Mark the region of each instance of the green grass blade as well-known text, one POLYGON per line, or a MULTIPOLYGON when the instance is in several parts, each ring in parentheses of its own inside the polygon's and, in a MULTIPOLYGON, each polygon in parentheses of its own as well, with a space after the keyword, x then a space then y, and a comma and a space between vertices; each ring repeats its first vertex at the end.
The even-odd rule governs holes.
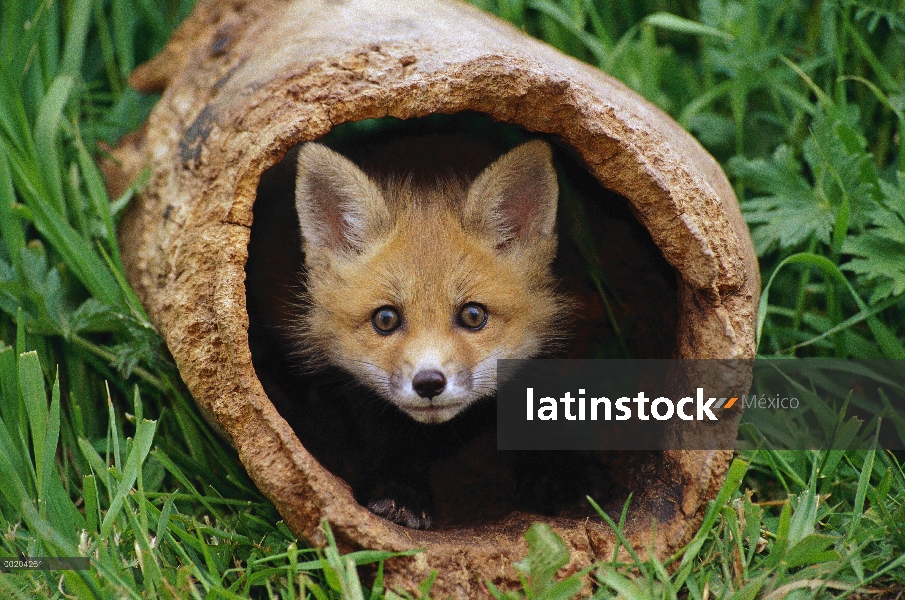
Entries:
POLYGON ((0 345, 0 400, 0 418, 11 424, 15 427, 19 419, 19 406, 18 369, 15 351, 12 347, 0 345))
POLYGON ((97 165, 89 154, 81 137, 78 133, 75 138, 77 149, 77 157, 79 169, 87 190, 89 199, 96 215, 101 218, 104 228, 102 240, 106 243, 105 248, 110 254, 119 272, 123 270, 117 242, 115 225, 112 218, 109 199, 107 195, 102 176, 97 165))
POLYGON ((15 196, 12 184, 12 180, 7 160, 4 154, 0 153, 0 236, 5 244, 8 257, 13 266, 18 267, 20 260, 20 251, 25 245, 25 238, 22 224, 18 216, 14 214, 12 207, 15 201, 15 196))
POLYGON ((24 102, 18 85, 12 79, 5 64, 0 61, 0 132, 10 145, 11 150, 23 155, 34 155, 34 142, 24 102))
POLYGON ((667 30, 680 33, 697 36, 717 38, 727 41, 732 41, 735 37, 731 34, 711 26, 666 12, 658 12, 645 17, 644 23, 667 30))
POLYGON ((122 476, 112 503, 101 525, 101 537, 108 536, 115 520, 122 508, 126 497, 138 477, 138 471, 142 467, 151 447, 156 429, 156 421, 145 420, 137 425, 135 438, 123 469, 122 476))
MULTIPOLYGON (((38 483, 40 506, 39 514, 43 519, 47 517, 53 489, 52 483, 59 480, 54 469, 56 452, 59 439, 60 427, 60 391, 59 376, 56 376, 52 390, 50 408, 47 414, 46 430, 43 442, 43 449, 41 456, 44 462, 43 471, 39 470, 38 475, 38 483)), ((69 499, 64 497, 61 502, 69 499)))
POLYGON ((98 532, 100 521, 100 506, 96 478, 94 474, 84 476, 82 489, 85 507, 84 509, 87 522, 87 528, 90 533, 98 532))
POLYGON ((56 213, 57 218, 67 219, 66 201, 64 195, 57 141, 57 134, 60 128, 63 110, 68 102, 74 83, 73 77, 69 75, 60 75, 55 79, 40 106, 34 132, 36 151, 35 157, 42 183, 47 184, 50 203, 56 213))
POLYGON ((44 452, 48 423, 48 413, 47 398, 43 375, 38 356, 34 350, 20 355, 19 360, 19 376, 21 391, 27 413, 38 482, 42 482, 45 465, 45 456, 44 452))
POLYGON ((93 7, 94 21, 106 71, 107 81, 110 85, 114 100, 118 99, 123 91, 124 80, 121 76, 117 68, 117 58, 111 30, 104 12, 104 4, 103 0, 93 0, 93 7))
POLYGON ((4 496, 10 505, 18 508, 24 502, 29 501, 33 497, 32 484, 36 476, 31 465, 25 466, 21 453, 16 451, 16 442, 3 427, 0 427, 0 476, 4 483, 0 487, 0 495, 4 496))
POLYGON ((727 503, 740 486, 749 466, 747 461, 735 458, 727 471, 726 479, 717 496, 709 505, 701 526, 698 532, 682 554, 682 558, 674 584, 677 588, 682 586, 691 573, 698 555, 703 547, 719 514, 719 509, 727 503))
POLYGON ((529 2, 529 6, 541 13, 548 16, 582 43, 585 48, 594 56, 598 64, 603 64, 607 59, 609 50, 599 38, 590 34, 576 24, 574 20, 563 10, 559 4, 546 0, 533 0, 529 2))
POLYGON ((860 472, 855 497, 852 515, 852 521, 849 530, 848 538, 851 539, 858 531, 858 527, 863 516, 865 501, 870 484, 879 437, 881 420, 878 420, 873 446, 867 453, 860 472))
POLYGON ((106 488, 108 497, 112 497, 115 486, 115 481, 112 477, 106 463, 89 441, 83 438, 79 438, 78 442, 79 448, 84 458, 89 464, 95 475, 101 474, 101 481, 106 488))
POLYGON ((70 0, 71 4, 68 7, 68 20, 60 70, 62 74, 76 77, 80 76, 85 56, 86 47, 89 27, 91 23, 92 9, 92 0, 70 0))
POLYGON ((36 229, 47 239, 77 277, 94 297, 111 307, 122 310, 123 306, 118 284, 104 262, 94 251, 89 241, 84 238, 71 226, 60 218, 56 210, 41 196, 39 191, 28 181, 28 175, 14 164, 13 169, 13 178, 26 205, 31 211, 36 229))

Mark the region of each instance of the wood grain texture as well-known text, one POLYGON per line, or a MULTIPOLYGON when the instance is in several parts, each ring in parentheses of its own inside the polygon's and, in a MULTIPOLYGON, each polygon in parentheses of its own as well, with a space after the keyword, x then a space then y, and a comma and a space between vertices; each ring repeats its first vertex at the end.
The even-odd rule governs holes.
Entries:
MULTIPOLYGON (((382 2, 359 0, 202 0, 159 57, 135 70, 130 82, 140 90, 164 92, 144 128, 123 142, 105 168, 113 197, 147 165, 154 175, 121 221, 120 240, 128 277, 163 336, 199 406, 234 444, 247 471, 294 531, 317 545, 326 542, 318 524, 327 518, 343 548, 427 549, 425 554, 389 562, 389 583, 410 588, 437 568, 441 574, 435 592, 461 597, 478 595, 482 580, 509 586, 517 575, 510 565, 525 555, 524 531, 538 516, 515 513, 497 523, 447 531, 410 531, 384 521, 356 504, 347 485, 317 464, 267 398, 253 368, 249 348, 244 273, 256 188, 262 173, 298 143, 319 138, 338 124, 389 115, 404 119, 437 113, 480 112, 565 144, 604 187, 623 195, 679 278, 679 311, 676 358, 753 358, 755 314, 760 286, 754 250, 731 186, 716 161, 672 119, 620 83, 466 4, 448 0, 382 2)), ((665 557, 690 540, 723 479, 732 452, 671 452, 651 463, 647 496, 636 498, 629 529, 632 544, 665 557), (657 518, 656 539, 651 540, 650 518, 657 518), (672 517, 661 508, 674 506, 672 517)), ((573 566, 582 567, 613 552, 613 534, 603 523, 548 518, 572 550, 573 566)), ((627 478, 643 459, 624 457, 627 478)))

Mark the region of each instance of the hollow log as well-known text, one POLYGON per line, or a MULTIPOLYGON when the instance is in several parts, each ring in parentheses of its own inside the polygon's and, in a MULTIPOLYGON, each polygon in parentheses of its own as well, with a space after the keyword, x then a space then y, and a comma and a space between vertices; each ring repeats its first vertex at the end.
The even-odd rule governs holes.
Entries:
MULTIPOLYGON (((525 556, 525 530, 534 521, 547 521, 569 546, 575 569, 612 555, 615 534, 598 518, 549 517, 516 510, 494 520, 424 531, 409 530, 379 518, 355 502, 349 486, 314 458, 267 396, 252 361, 245 282, 254 207, 263 174, 300 143, 321 138, 341 124, 388 116, 408 120, 435 114, 479 113, 556 142, 604 189, 622 198, 673 280, 670 344, 657 358, 752 358, 759 279, 753 247, 731 186, 716 161, 670 117, 609 76, 546 45, 474 7, 451 0, 408 0, 386 3, 357 0, 201 0, 161 54, 135 71, 130 81, 138 90, 163 94, 143 128, 123 141, 105 167, 113 198, 147 166, 152 178, 129 208, 120 225, 120 241, 128 277, 165 340, 188 387, 204 413, 226 436, 259 489, 272 500, 291 530, 315 545, 326 543, 321 521, 328 521, 342 549, 426 550, 388 563, 389 584, 412 588, 434 569, 440 571, 434 593, 465 597, 478 595, 485 580, 507 587, 518 580, 512 563, 525 556)), ((666 451, 651 458, 628 454, 611 458, 611 470, 622 475, 634 498, 626 531, 632 545, 664 559, 690 541, 724 478, 732 451, 666 451)))

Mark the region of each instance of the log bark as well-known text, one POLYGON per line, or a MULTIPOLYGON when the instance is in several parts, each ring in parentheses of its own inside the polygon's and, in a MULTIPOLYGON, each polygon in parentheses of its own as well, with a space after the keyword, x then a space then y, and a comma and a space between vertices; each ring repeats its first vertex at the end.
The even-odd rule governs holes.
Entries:
MULTIPOLYGON (((517 512, 490 524, 442 531, 409 531, 379 518, 355 503, 348 485, 316 462, 269 400, 254 370, 248 340, 245 271, 256 190, 262 174, 297 144, 322 137, 338 124, 383 116, 405 119, 474 110, 567 145, 601 186, 625 197, 678 279, 675 358, 753 358, 755 315, 760 285, 753 247, 732 189, 716 161, 671 118, 614 79, 555 50, 474 7, 450 0, 380 2, 317 0, 201 0, 161 55, 132 73, 135 88, 164 94, 143 128, 120 145, 106 169, 113 198, 147 165, 152 179, 124 216, 119 233, 127 274, 167 344, 199 406, 231 441, 254 482, 272 500, 291 529, 314 544, 326 543, 320 524, 326 518, 342 548, 427 549, 422 555, 390 561, 390 584, 411 588, 436 568, 440 575, 434 592, 461 597, 477 596, 484 580, 507 586, 517 578, 512 563, 525 555, 524 531, 539 516, 517 512)), ((731 461, 731 451, 664 452, 642 507, 632 512, 627 534, 634 545, 664 558, 691 540, 731 461)), ((612 554, 614 535, 601 521, 548 518, 572 550, 572 566, 580 567, 612 554)), ((626 474, 635 468, 633 456, 622 459, 626 474)))

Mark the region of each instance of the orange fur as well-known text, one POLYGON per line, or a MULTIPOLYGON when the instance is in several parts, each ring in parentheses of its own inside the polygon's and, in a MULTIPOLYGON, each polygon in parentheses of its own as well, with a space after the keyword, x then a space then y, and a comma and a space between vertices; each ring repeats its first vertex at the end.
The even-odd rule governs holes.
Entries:
POLYGON ((298 336, 303 353, 314 366, 330 365, 342 368, 419 422, 440 423, 453 417, 476 400, 496 391, 496 358, 529 358, 548 348, 559 337, 567 304, 557 292, 550 268, 556 250, 555 219, 557 187, 549 146, 536 140, 518 147, 484 170, 472 184, 451 179, 428 186, 415 184, 410 179, 375 182, 345 158, 315 143, 301 147, 296 195, 305 253, 307 284, 298 336), (432 398, 421 397, 413 389, 413 377, 425 368, 441 372, 447 381, 442 393, 432 398), (460 309, 469 302, 485 306, 488 320, 481 330, 469 330, 456 322, 460 309), (371 321, 376 309, 391 306, 401 315, 401 326, 386 336, 377 332, 371 321))

